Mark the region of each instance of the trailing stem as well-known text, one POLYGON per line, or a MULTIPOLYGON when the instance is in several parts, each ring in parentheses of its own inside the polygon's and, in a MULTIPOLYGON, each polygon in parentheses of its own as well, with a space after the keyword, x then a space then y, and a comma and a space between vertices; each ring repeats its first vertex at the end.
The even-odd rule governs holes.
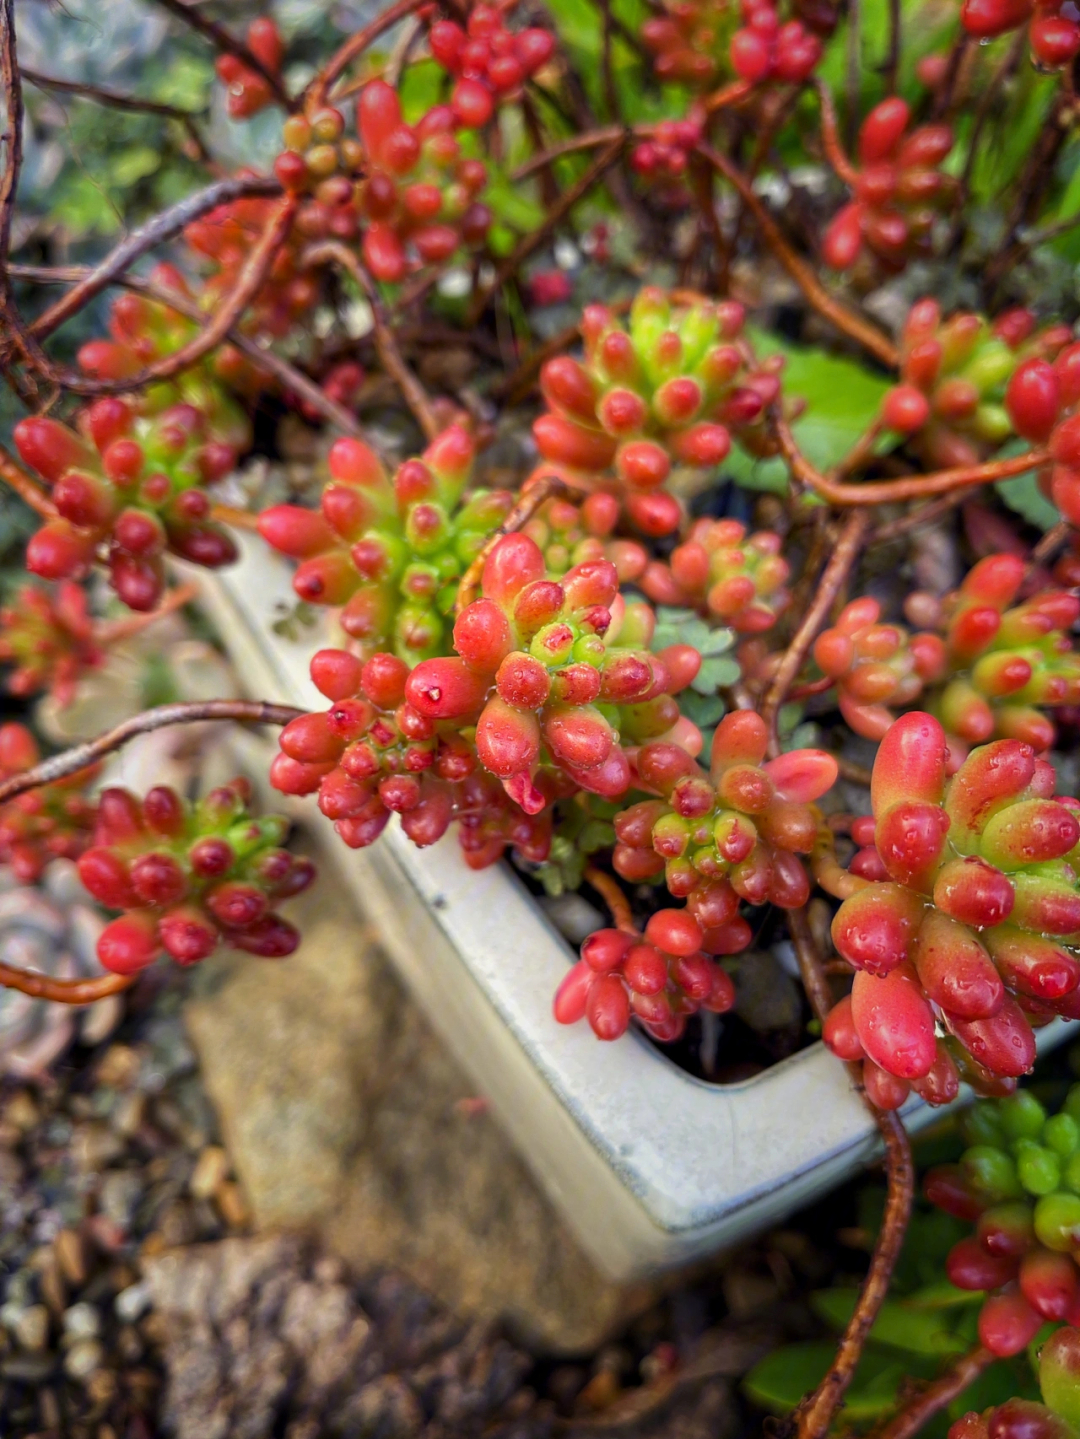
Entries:
MULTIPOLYGON (((881 1111, 868 1104, 884 1142, 887 1183, 887 1195, 883 1221, 853 1315, 845 1329, 830 1369, 815 1391, 802 1402, 793 1417, 797 1439, 824 1439, 851 1383, 871 1327, 888 1293, 890 1279, 904 1240, 914 1197, 914 1169, 910 1145, 903 1123, 895 1112, 881 1111)), ((789 926, 806 992, 818 1019, 822 1022, 833 1004, 822 962, 804 907, 789 914, 789 926)), ((855 1086, 861 1090, 857 1067, 849 1066, 855 1086)))
POLYGON ((168 704, 145 711, 124 721, 103 735, 50 757, 29 769, 13 775, 0 783, 0 804, 38 787, 80 772, 90 767, 106 755, 117 750, 134 737, 173 725, 195 723, 212 720, 226 720, 283 726, 305 712, 297 708, 260 701, 222 699, 168 704))
POLYGON ((963 1355, 938 1379, 916 1394, 889 1422, 877 1435, 875 1439, 911 1439, 932 1417, 940 1412, 966 1389, 996 1360, 996 1356, 980 1345, 963 1355))

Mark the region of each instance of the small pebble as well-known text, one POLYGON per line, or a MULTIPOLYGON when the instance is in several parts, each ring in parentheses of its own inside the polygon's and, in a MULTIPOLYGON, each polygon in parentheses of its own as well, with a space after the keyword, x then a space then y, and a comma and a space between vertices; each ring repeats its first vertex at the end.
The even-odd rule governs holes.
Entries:
POLYGON ((85 1246, 81 1237, 77 1231, 70 1229, 64 1229, 55 1237, 54 1250, 63 1277, 74 1287, 79 1288, 85 1283, 88 1275, 85 1246))
POLYGON ((26 1090, 19 1090, 11 1097, 4 1109, 4 1121, 21 1131, 27 1131, 37 1124, 39 1117, 39 1111, 31 1095, 26 1090))
POLYGON ((190 1192, 196 1199, 208 1199, 214 1196, 225 1180, 229 1170, 229 1161, 226 1152, 220 1146, 212 1145, 203 1149, 199 1155, 189 1181, 190 1192))
POLYGON ((141 1058, 138 1052, 130 1046, 122 1044, 112 1044, 102 1057, 97 1070, 97 1080, 101 1085, 117 1088, 123 1088, 131 1084, 137 1076, 141 1065, 141 1058))
POLYGON ((49 1311, 43 1304, 36 1304, 23 1309, 13 1323, 7 1324, 21 1349, 33 1352, 44 1350, 48 1341, 49 1325, 49 1311))
POLYGON ((107 1173, 103 1178, 100 1191, 100 1212, 120 1229, 126 1231, 130 1229, 135 1209, 143 1192, 143 1179, 138 1172, 130 1170, 115 1170, 107 1173))
POLYGON ((71 1139, 71 1154, 76 1167, 84 1172, 95 1172, 103 1169, 123 1153, 124 1146, 122 1140, 105 1124, 99 1121, 91 1121, 79 1125, 71 1139))
POLYGON ((76 1380, 85 1380, 101 1366, 105 1357, 103 1346, 95 1339, 86 1338, 80 1340, 69 1349, 64 1359, 64 1369, 69 1376, 76 1380))
POLYGON ((238 1229, 245 1227, 250 1221, 250 1211, 240 1186, 235 1181, 227 1181, 222 1184, 215 1197, 215 1202, 223 1220, 229 1228, 238 1229))
POLYGON ((63 1313, 62 1320, 65 1334, 74 1341, 97 1337, 101 1330, 101 1317, 97 1309, 90 1303, 81 1302, 72 1306, 63 1313))
POLYGON ((117 1294, 114 1304, 116 1315, 122 1322, 128 1324, 133 1323, 141 1317, 149 1307, 151 1300, 149 1285, 144 1281, 130 1285, 117 1294))

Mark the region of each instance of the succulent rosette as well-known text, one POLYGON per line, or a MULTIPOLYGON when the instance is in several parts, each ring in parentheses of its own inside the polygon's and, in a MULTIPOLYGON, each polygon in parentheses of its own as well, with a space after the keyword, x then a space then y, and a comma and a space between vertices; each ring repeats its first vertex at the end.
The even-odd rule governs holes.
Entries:
POLYGON ((221 942, 267 958, 291 954, 300 940, 296 929, 273 910, 272 905, 305 889, 315 879, 313 864, 281 847, 290 825, 282 815, 253 816, 249 811, 250 785, 244 779, 213 789, 196 804, 189 804, 168 786, 156 786, 142 800, 123 788, 106 788, 99 798, 92 844, 78 859, 79 875, 89 893, 107 908, 125 911, 104 928, 96 948, 102 966, 115 973, 132 974, 146 967, 163 952, 186 966, 207 958, 221 942))
POLYGON ((630 785, 630 763, 619 740, 623 730, 638 735, 656 725, 665 732, 679 721, 678 707, 669 697, 695 676, 701 657, 687 646, 676 646, 656 656, 646 648, 653 629, 637 606, 629 612, 620 596, 616 567, 606 560, 576 565, 557 581, 548 578, 542 551, 524 534, 502 536, 485 560, 480 597, 460 611, 454 626, 454 657, 425 660, 410 673, 405 692, 411 704, 430 719, 473 722, 480 761, 527 813, 540 813, 549 799, 535 781, 538 766, 552 764, 579 787, 612 799, 623 795, 630 785))
POLYGON ((165 588, 164 555, 169 552, 206 567, 218 567, 236 559, 237 549, 229 533, 213 520, 206 485, 227 475, 236 464, 236 445, 211 431, 206 415, 191 404, 179 403, 149 417, 120 397, 97 400, 82 416, 82 434, 44 415, 19 421, 14 436, 21 457, 48 482, 58 518, 47 520, 30 541, 25 562, 29 571, 45 579, 71 579, 84 577, 100 550, 105 554, 112 588, 130 609, 145 611, 155 609, 165 588))
POLYGON ((757 634, 772 627, 791 602, 787 584, 791 568, 781 554, 782 538, 771 530, 747 534, 746 526, 734 519, 695 521, 686 540, 674 549, 668 561, 652 560, 645 570, 640 585, 651 600, 664 605, 692 606, 742 634, 757 634))
POLYGON ((749 941, 749 930, 737 915, 740 898, 754 905, 769 903, 796 909, 809 899, 810 882, 799 856, 812 851, 819 818, 813 804, 835 783, 837 760, 820 750, 794 750, 766 762, 768 735, 763 719, 751 710, 725 715, 715 730, 707 774, 681 746, 669 743, 644 744, 635 757, 637 786, 660 796, 633 804, 616 817, 614 867, 623 878, 636 882, 663 874, 669 892, 687 901, 688 908, 710 932, 731 924, 736 950, 749 941))
MULTIPOLYGON (((937 1206, 974 1226, 974 1232, 955 1243, 946 1261, 947 1276, 957 1288, 986 1294, 978 1319, 979 1342, 1000 1358, 1022 1351, 1046 1323, 1080 1323, 1080 1270, 1077 1266, 1075 1238, 1080 1219, 1080 1088, 1073 1086, 1059 1111, 1051 1115, 1030 1091, 1022 1090, 1006 1098, 980 1101, 960 1122, 968 1146, 958 1162, 929 1170, 924 1183, 926 1196, 937 1206)), ((1055 1371, 1043 1395, 1051 1403, 1064 1376, 1054 1359, 1055 1371)), ((1078 1396, 1074 1396, 1071 1416, 1076 1415, 1078 1396)), ((1072 1362, 1073 1384, 1080 1375, 1072 1362)))
POLYGON ((482 491, 463 499, 472 474, 474 444, 464 430, 454 425, 433 441, 421 457, 402 463, 391 480, 375 452, 358 440, 343 438, 335 442, 328 455, 329 481, 322 494, 319 513, 289 503, 268 508, 259 516, 259 532, 278 550, 300 561, 293 583, 297 595, 308 603, 341 606, 341 626, 370 652, 389 647, 410 663, 445 651, 449 619, 460 578, 511 507, 514 499, 507 491, 482 491))
POLYGON ((770 453, 764 414, 779 394, 779 358, 757 362, 743 334, 743 307, 730 301, 675 304, 663 290, 645 286, 635 297, 626 328, 606 306, 589 305, 583 319, 584 359, 566 356, 548 361, 541 370, 541 389, 550 409, 533 424, 534 437, 544 460, 573 472, 599 489, 612 468, 626 515, 638 530, 654 537, 672 533, 680 524, 681 506, 665 486, 675 464, 710 469, 720 464, 730 450, 732 434, 753 454, 770 453))
POLYGON ((832 923, 836 949, 856 970, 852 993, 833 1010, 824 1038, 845 1060, 863 1060, 901 1084, 873 1081, 901 1104, 910 1084, 934 1102, 955 1091, 955 1066, 977 1082, 1013 1081, 1030 1070, 1036 1053, 1032 1025, 1080 1013, 1080 805, 1056 796, 1053 768, 1021 740, 1000 740, 973 750, 949 780, 946 734, 933 716, 917 711, 902 716, 883 738, 874 766, 872 792, 875 846, 886 879, 852 876, 849 893, 832 923))

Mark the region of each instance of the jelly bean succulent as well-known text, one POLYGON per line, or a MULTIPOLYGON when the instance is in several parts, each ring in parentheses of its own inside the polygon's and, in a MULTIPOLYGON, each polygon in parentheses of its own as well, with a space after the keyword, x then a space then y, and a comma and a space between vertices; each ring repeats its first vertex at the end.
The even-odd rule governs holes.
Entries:
POLYGON ((911 127, 911 109, 903 99, 895 96, 878 104, 864 119, 858 135, 859 169, 849 178, 855 198, 835 215, 822 240, 822 254, 828 264, 838 270, 850 270, 861 256, 870 255, 886 271, 901 270, 914 255, 930 252, 932 231, 937 214, 948 208, 955 180, 940 168, 952 149, 954 140, 951 126, 939 122, 911 127))
POLYGON ((582 326, 585 350, 582 361, 567 356, 547 361, 541 372, 541 389, 550 409, 533 424, 534 437, 544 460, 582 476, 582 482, 600 488, 610 471, 630 523, 645 535, 664 536, 679 526, 682 508, 666 484, 675 465, 713 469, 728 456, 733 432, 739 443, 758 455, 770 451, 763 415, 779 394, 778 364, 773 360, 757 363, 743 335, 744 310, 735 303, 674 305, 665 293, 649 286, 637 293, 626 328, 606 306, 588 306, 582 326))
POLYGON ((965 1117, 961 1124, 968 1146, 958 1163, 931 1169, 924 1180, 927 1197, 939 1207, 974 1225, 974 1233, 956 1242, 947 1260, 948 1277, 958 1288, 986 1293, 979 1315, 979 1339, 994 1355, 1009 1356, 1026 1347, 1046 1322, 1075 1324, 1080 1317, 1080 1272, 1073 1257, 1076 1227, 1080 1220, 1077 1153, 1080 1148, 1080 1089, 1072 1088, 1059 1111, 1051 1115, 1030 1092, 1022 1090, 1006 1098, 981 1100, 965 1117))
POLYGON ((110 972, 127 976, 148 966, 163 952, 182 965, 202 962, 222 943, 265 957, 282 957, 294 951, 300 937, 294 927, 272 909, 272 905, 305 889, 315 876, 312 862, 281 847, 290 826, 284 817, 270 814, 257 819, 249 811, 250 785, 242 779, 213 790, 192 806, 166 785, 152 788, 142 800, 122 788, 106 788, 98 800, 92 842, 78 858, 79 875, 88 892, 105 907, 124 912, 105 927, 97 943, 98 960, 110 972))
POLYGON ((307 603, 341 607, 340 621, 347 634, 374 650, 389 645, 411 662, 443 651, 458 583, 487 538, 512 507, 513 497, 506 491, 481 491, 463 500, 471 475, 474 445, 464 430, 451 426, 418 458, 404 462, 391 479, 373 450, 363 442, 344 437, 333 444, 327 462, 330 478, 321 495, 321 514, 291 503, 268 508, 259 516, 259 532, 277 550, 301 561, 294 578, 294 590, 307 603))
MULTIPOLYGON (((335 828, 344 864, 391 827, 461 875, 506 862, 565 936, 545 1044, 657 1042, 697 1076, 744 1074, 777 1052, 753 1015, 756 983, 771 964, 799 972, 807 1001, 783 1044, 824 1043, 845 1062, 885 1139, 891 1194, 884 1229, 837 1364, 798 1409, 799 1439, 827 1439, 881 1294, 905 1215, 903 1114, 960 1098, 962 1084, 1004 1100, 951 1181, 952 1205, 979 1224, 952 1273, 987 1282, 982 1341, 997 1354, 1048 1323, 1075 1322, 1074 1101, 1048 1119, 1019 1087, 1051 1020, 1080 1018, 1080 810, 1072 751, 1079 723, 1080 344, 1073 335, 1080 11, 1068 0, 843 5, 837 0, 656 0, 648 6, 390 3, 285 37, 269 14, 226 18, 170 0, 166 45, 214 46, 216 64, 184 69, 199 96, 135 99, 88 78, 85 96, 168 140, 152 173, 107 163, 130 207, 88 236, 71 196, 94 170, 36 90, 50 80, 18 46, 21 11, 0 32, 10 145, 0 215, 0 364, 21 414, 0 451, 0 550, 48 586, 0 573, 0 653, 14 719, 0 729, 0 861, 23 884, 63 857, 112 915, 98 948, 104 974, 35 973, 0 958, 0 987, 81 1006, 126 989, 161 955, 191 965, 228 946, 285 957, 299 937, 277 906, 311 881, 311 865, 285 848, 285 820, 253 814, 244 781, 189 799, 160 784, 141 797, 91 767, 136 736, 174 724, 246 723, 280 731, 269 782, 335 828), (186 603, 165 584, 187 565, 244 677, 258 671, 249 649, 282 643, 264 669, 316 687, 310 709, 254 698, 180 700, 165 676, 148 676, 163 703, 59 754, 109 642, 186 603), (280 606, 255 572, 270 547, 291 571, 295 602, 280 606), (41 176, 64 160, 48 205, 41 176), (240 580, 208 574, 241 560, 240 580)), ((965 1420, 957 1439, 1019 1439, 1024 1413, 1006 1408, 965 1420)), ((1050 1419, 1025 1414, 1057 1439, 1076 1421, 1049 1380, 1050 1419)), ((955 1373, 910 1401, 939 1409, 955 1373)))
POLYGON ((949 1439, 1034 1439, 1072 1439, 1080 1422, 1080 1330, 1069 1324, 1055 1330, 1038 1349, 1037 1366, 1042 1402, 1029 1399, 1011 1398, 983 1412, 969 1411, 949 1428, 949 1439))
POLYGON ((1077 881, 1080 806, 1072 799, 1055 797, 1054 769, 1021 740, 1000 740, 973 750, 951 778, 947 778, 947 736, 933 716, 915 711, 902 717, 888 730, 878 750, 873 777, 874 842, 886 878, 855 877, 831 927, 837 950, 856 970, 853 987, 826 1029, 826 1041, 847 1060, 865 1059, 906 1084, 924 1080, 944 1058, 960 1049, 988 1076, 1015 1079, 1031 1070, 1035 1054, 1033 1028, 1056 1014, 1073 1015, 1080 985, 1080 890, 1077 881))
POLYGON ((234 538, 212 518, 206 484, 227 474, 235 462, 236 450, 228 438, 214 435, 203 412, 188 404, 176 404, 149 418, 121 399, 104 398, 95 402, 82 416, 84 434, 46 416, 21 420, 14 431, 19 454, 50 486, 57 517, 46 522, 29 542, 26 568, 43 579, 79 579, 87 573, 100 549, 106 553, 110 584, 128 607, 143 612, 155 609, 165 589, 165 551, 205 566, 218 567, 237 558, 234 538))

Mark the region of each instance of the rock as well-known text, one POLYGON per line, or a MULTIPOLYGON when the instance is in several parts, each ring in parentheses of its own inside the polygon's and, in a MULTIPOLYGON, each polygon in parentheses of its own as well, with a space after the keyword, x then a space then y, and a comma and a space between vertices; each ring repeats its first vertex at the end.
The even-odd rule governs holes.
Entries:
POLYGON ((112 1170, 104 1175, 100 1189, 100 1212, 121 1230, 130 1229, 136 1207, 144 1189, 143 1177, 139 1172, 131 1170, 112 1170))
POLYGON ((87 1302, 81 1302, 72 1306, 63 1313, 62 1320, 65 1336, 71 1341, 78 1341, 89 1338, 95 1338, 100 1334, 102 1323, 101 1316, 95 1306, 87 1302))
POLYGON ((85 1380, 101 1367, 105 1356, 103 1346, 95 1339, 82 1339, 71 1346, 64 1357, 64 1370, 74 1380, 85 1380))
POLYGON ((190 1192, 196 1199, 208 1199, 214 1196, 226 1178, 229 1168, 229 1158, 220 1146, 212 1146, 205 1147, 199 1155, 189 1181, 190 1192))
POLYGON ((123 1289, 115 1298, 114 1307, 118 1318, 125 1324, 132 1324, 142 1316, 151 1305, 150 1287, 144 1280, 123 1289))
POLYGON ((81 1287, 87 1280, 87 1268, 85 1246, 81 1237, 77 1231, 70 1229, 63 1229, 57 1235, 54 1241, 54 1250, 61 1273, 66 1281, 76 1288, 81 1287))
POLYGON ((198 975, 198 997, 186 1006, 187 1026, 256 1228, 313 1228, 359 1272, 374 1265, 398 1267, 456 1312, 502 1321, 532 1346, 564 1352, 594 1348, 656 1296, 653 1288, 612 1284, 590 1263, 489 1114, 455 1110, 475 1089, 442 1046, 330 879, 289 907, 305 941, 288 962, 275 966, 243 955, 215 961, 198 975))
POLYGON ((49 1311, 43 1304, 34 1304, 23 1309, 9 1321, 4 1320, 20 1348, 34 1353, 44 1350, 48 1341, 49 1325, 49 1311))
MULTIPOLYGON (((508 1433, 498 1422, 513 1401, 521 1408, 520 1381, 532 1360, 480 1324, 462 1325, 398 1275, 372 1280, 368 1287, 351 1285, 339 1264, 315 1257, 296 1236, 263 1236, 177 1250, 148 1259, 143 1266, 154 1306, 155 1338, 162 1346, 169 1379, 161 1418, 163 1430, 178 1439, 265 1439, 281 1434, 296 1439, 439 1439, 491 1432, 508 1433)), ((524 1408, 535 1402, 527 1392, 524 1408)), ((528 1430, 528 1439, 545 1431, 528 1430)))

